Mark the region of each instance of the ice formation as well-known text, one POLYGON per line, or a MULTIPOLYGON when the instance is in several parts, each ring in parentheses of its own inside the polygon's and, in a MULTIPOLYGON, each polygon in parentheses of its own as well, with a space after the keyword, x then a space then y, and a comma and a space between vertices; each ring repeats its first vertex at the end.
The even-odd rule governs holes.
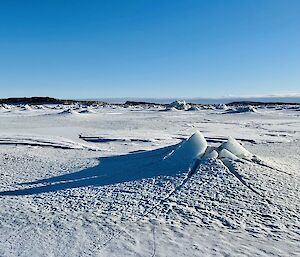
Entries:
POLYGON ((223 104, 219 104, 215 106, 217 110, 218 109, 223 110, 227 110, 230 109, 226 106, 228 105, 223 104))
POLYGON ((22 110, 26 111, 25 110, 31 111, 32 109, 32 107, 27 104, 23 106, 22 105, 22 110))
POLYGON ((201 108, 197 106, 192 106, 187 110, 190 111, 197 111, 201 110, 201 108))
POLYGON ((225 149, 236 156, 240 158, 251 158, 253 155, 248 151, 241 145, 232 137, 229 137, 227 141, 228 142, 223 143, 220 147, 219 146, 220 152, 224 149, 225 149))
POLYGON ((201 158, 205 152, 207 147, 207 143, 204 137, 201 132, 197 131, 193 134, 193 135, 181 144, 178 147, 170 156, 170 157, 173 161, 180 162, 184 164, 191 164, 191 162, 197 158, 201 158))
POLYGON ((202 158, 205 159, 214 159, 218 158, 219 154, 216 150, 212 149, 214 150, 206 151, 206 152, 203 156, 202 158))
POLYGON ((228 113, 252 113, 250 112, 255 113, 257 112, 256 108, 255 108, 252 106, 245 106, 247 107, 242 107, 230 109, 225 112, 228 113))
POLYGON ((184 101, 177 100, 173 102, 168 105, 167 108, 168 110, 174 108, 178 110, 186 110, 190 109, 191 106, 184 101))
POLYGON ((59 113, 59 114, 63 115, 74 114, 78 114, 78 112, 74 111, 75 110, 68 108, 70 109, 66 109, 59 113))
POLYGON ((254 156, 248 151, 233 138, 229 136, 228 140, 216 148, 217 147, 208 146, 206 140, 200 131, 196 131, 192 136, 182 143, 172 152, 165 158, 174 163, 184 168, 189 167, 197 160, 213 159, 230 160, 246 159, 249 160, 254 156))
POLYGON ((239 159, 238 157, 226 149, 222 149, 219 153, 219 158, 226 158, 231 160, 235 160, 239 159))
POLYGON ((78 112, 81 114, 91 114, 96 113, 94 111, 88 108, 86 109, 84 109, 78 112))

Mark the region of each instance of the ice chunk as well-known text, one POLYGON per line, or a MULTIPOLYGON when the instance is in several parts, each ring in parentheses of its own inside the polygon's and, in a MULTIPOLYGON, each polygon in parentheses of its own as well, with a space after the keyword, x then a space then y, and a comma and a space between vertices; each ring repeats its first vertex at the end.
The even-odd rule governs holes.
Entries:
POLYGON ((213 159, 214 159, 218 158, 218 154, 219 155, 217 151, 215 150, 211 150, 213 151, 206 152, 203 156, 202 158, 205 159, 210 159, 208 158, 213 159))
POLYGON ((203 135, 198 131, 196 131, 193 135, 181 144, 179 146, 170 156, 170 158, 178 163, 179 162, 185 165, 185 164, 190 165, 194 159, 195 160, 197 158, 201 158, 205 152, 207 147, 207 143, 203 135))
POLYGON ((219 153, 219 158, 225 158, 233 160, 235 160, 239 159, 238 157, 226 149, 222 149, 219 153))
POLYGON ((225 149, 227 150, 236 156, 242 158, 251 158, 253 155, 248 151, 233 138, 231 137, 229 137, 227 141, 228 142, 223 143, 219 148, 221 150, 225 149))

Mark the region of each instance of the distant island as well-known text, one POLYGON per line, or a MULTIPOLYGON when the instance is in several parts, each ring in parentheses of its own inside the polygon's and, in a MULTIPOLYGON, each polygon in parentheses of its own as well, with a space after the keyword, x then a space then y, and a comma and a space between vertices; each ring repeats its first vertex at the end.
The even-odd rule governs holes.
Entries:
POLYGON ((101 104, 99 103, 103 104, 103 102, 101 101, 78 100, 66 99, 60 99, 49 97, 19 97, 17 98, 6 98, 0 99, 0 104, 10 104, 14 105, 23 104, 31 104, 35 105, 50 104, 64 104, 64 105, 80 103, 83 104, 96 104, 94 103, 101 104))

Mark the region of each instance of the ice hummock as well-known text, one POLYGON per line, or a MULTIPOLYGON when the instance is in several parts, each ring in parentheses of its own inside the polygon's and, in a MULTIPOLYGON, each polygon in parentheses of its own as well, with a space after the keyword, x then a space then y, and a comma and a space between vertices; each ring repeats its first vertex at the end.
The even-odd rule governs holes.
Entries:
POLYGON ((2 104, 2 107, 5 109, 10 110, 11 108, 11 106, 7 104, 2 104))
POLYGON ((79 113, 70 108, 69 108, 67 109, 66 109, 59 113, 57 114, 64 115, 77 114, 79 113))
POLYGON ((216 148, 217 147, 208 146, 207 142, 201 132, 196 131, 192 136, 185 141, 180 144, 176 149, 164 158, 176 163, 178 165, 186 167, 190 165, 197 159, 228 159, 232 160, 245 159, 250 159, 254 156, 240 144, 237 140, 232 137, 229 137, 228 140, 216 148))
POLYGON ((201 108, 197 106, 192 106, 186 111, 197 111, 201 110, 201 108))
POLYGON ((184 101, 177 100, 171 103, 167 106, 167 109, 170 110, 174 108, 177 110, 186 110, 190 109, 191 106, 184 101))
POLYGON ((228 110, 229 109, 227 105, 225 104, 219 104, 215 105, 216 109, 224 110, 228 110))
POLYGON ((83 109, 78 112, 81 114, 93 114, 96 112, 89 108, 85 108, 87 109, 83 109))
POLYGON ((251 106, 244 106, 246 107, 241 107, 237 108, 229 109, 226 110, 226 113, 256 113, 257 111, 257 109, 255 107, 251 106))
POLYGON ((23 106, 22 106, 20 110, 25 111, 29 111, 33 110, 31 106, 27 104, 23 106))

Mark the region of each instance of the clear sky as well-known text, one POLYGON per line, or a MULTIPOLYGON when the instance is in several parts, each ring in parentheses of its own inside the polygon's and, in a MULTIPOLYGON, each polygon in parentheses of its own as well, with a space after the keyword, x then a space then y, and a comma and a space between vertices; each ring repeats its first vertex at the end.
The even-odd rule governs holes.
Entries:
POLYGON ((77 0, 10 0, 0 2, 0 97, 25 96, 50 96, 68 98, 143 97, 215 97, 300 93, 300 0, 294 0, 169 0, 109 0, 105 1, 77 0))

